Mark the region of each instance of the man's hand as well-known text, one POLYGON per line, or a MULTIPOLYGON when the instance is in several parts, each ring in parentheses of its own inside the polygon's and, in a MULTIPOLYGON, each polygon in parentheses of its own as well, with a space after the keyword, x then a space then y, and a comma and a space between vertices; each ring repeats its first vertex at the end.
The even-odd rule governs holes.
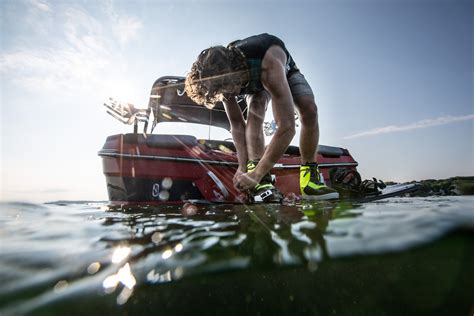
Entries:
POLYGON ((233 182, 234 186, 235 186, 237 182, 237 178, 241 175, 245 173, 245 171, 240 171, 242 170, 238 169, 237 170, 233 177, 233 182))
POLYGON ((239 175, 234 178, 234 184, 235 188, 241 191, 243 191, 248 190, 253 188, 261 181, 261 177, 258 176, 256 172, 253 172, 249 173, 243 173, 239 175))

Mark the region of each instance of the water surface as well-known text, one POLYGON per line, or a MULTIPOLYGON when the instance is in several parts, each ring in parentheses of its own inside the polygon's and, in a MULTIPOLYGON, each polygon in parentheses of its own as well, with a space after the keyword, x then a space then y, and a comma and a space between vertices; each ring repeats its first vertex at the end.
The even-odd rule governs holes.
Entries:
POLYGON ((1 204, 0 315, 29 314, 47 315, 56 314, 153 313, 180 314, 275 314, 348 315, 451 314, 468 315, 474 311, 474 197, 429 197, 425 198, 395 198, 364 204, 335 202, 295 205, 216 205, 158 206, 110 207, 104 202, 66 202, 41 204, 11 203, 1 204))

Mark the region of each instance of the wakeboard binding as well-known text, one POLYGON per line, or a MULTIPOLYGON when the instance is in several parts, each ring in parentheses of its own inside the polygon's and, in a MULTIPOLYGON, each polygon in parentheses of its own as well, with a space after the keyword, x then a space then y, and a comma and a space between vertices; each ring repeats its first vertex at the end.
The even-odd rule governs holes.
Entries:
MULTIPOLYGON (((249 195, 252 202, 257 203, 279 203, 283 200, 283 196, 275 186, 274 180, 271 174, 267 173, 256 186, 249 191, 249 195)), ((247 172, 253 172, 258 164, 259 160, 247 160, 247 172)))

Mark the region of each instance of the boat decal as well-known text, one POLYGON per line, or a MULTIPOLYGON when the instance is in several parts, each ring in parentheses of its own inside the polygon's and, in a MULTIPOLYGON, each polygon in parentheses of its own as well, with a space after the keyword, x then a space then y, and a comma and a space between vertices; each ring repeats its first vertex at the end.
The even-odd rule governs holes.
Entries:
POLYGON ((152 196, 156 198, 159 196, 160 190, 160 185, 158 183, 154 183, 156 184, 153 184, 152 191, 152 196))
POLYGON ((220 194, 216 194, 219 193, 215 191, 213 192, 215 196, 218 200, 223 200, 223 198, 227 198, 228 198, 229 194, 226 188, 222 182, 212 171, 208 171, 207 173, 209 177, 213 180, 221 192, 222 192, 223 196, 220 194))

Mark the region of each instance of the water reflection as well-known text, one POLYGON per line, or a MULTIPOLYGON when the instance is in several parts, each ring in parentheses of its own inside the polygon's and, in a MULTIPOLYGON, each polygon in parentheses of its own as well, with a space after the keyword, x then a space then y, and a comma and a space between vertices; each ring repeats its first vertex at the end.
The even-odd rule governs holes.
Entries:
MULTIPOLYGON (((126 217, 113 217, 104 221, 103 225, 121 225, 127 227, 127 234, 123 234, 123 239, 102 239, 113 247, 127 242, 129 247, 140 249, 128 258, 133 264, 132 272, 141 284, 164 284, 194 276, 226 271, 244 270, 249 271, 255 270, 270 271, 285 267, 303 267, 310 273, 316 273, 321 265, 335 257, 356 254, 370 253, 374 251, 383 252, 389 249, 400 249, 393 244, 404 247, 423 243, 434 232, 441 234, 446 231, 447 226, 438 224, 422 230, 416 227, 421 223, 433 220, 432 216, 439 216, 439 209, 428 208, 429 213, 415 216, 411 207, 406 209, 395 206, 393 214, 386 204, 360 204, 325 202, 296 204, 291 201, 286 205, 199 205, 188 203, 181 207, 163 209, 159 207, 148 207, 146 211, 138 209, 129 210, 126 217), (417 242, 413 243, 413 235, 419 236, 417 242), (372 245, 384 245, 380 249, 372 245)), ((417 210, 424 209, 413 200, 409 206, 416 205, 417 210)), ((469 222, 474 222, 472 215, 469 222)))
MULTIPOLYGON (((354 209, 353 205, 349 207, 336 203, 327 202, 301 205, 197 205, 188 203, 183 206, 170 207, 148 206, 146 210, 135 208, 127 210, 125 217, 121 211, 120 216, 109 216, 103 221, 103 226, 115 226, 119 224, 127 228, 120 239, 114 234, 113 238, 106 236, 101 241, 108 243, 110 248, 116 249, 112 258, 121 258, 114 262, 119 262, 130 255, 128 259, 139 274, 143 275, 142 282, 147 283, 161 283, 193 275, 231 269, 260 268, 268 269, 283 266, 305 265, 314 272, 318 262, 329 258, 324 234, 330 220, 340 217, 356 217, 358 213, 348 213, 348 209, 354 209), (131 249, 137 250, 131 255, 131 249)), ((109 215, 116 210, 111 209, 109 215)))
MULTIPOLYGON (((393 249, 394 244, 401 246, 419 244, 427 240, 422 233, 415 244, 409 235, 399 236, 404 229, 393 222, 404 223, 407 217, 411 219, 407 224, 424 222, 408 214, 413 211, 396 208, 393 218, 387 205, 375 203, 365 205, 348 203, 326 202, 295 204, 290 201, 289 205, 201 205, 189 203, 181 206, 163 208, 149 205, 146 210, 136 208, 127 210, 126 216, 108 217, 102 224, 106 226, 119 224, 128 228, 121 238, 102 238, 111 247, 116 247, 126 242, 131 249, 138 249, 129 259, 142 283, 165 283, 191 276, 237 269, 275 269, 279 267, 304 266, 310 271, 316 271, 320 263, 327 261, 332 257, 343 256, 353 253, 370 253, 374 251, 373 244, 384 245, 385 249, 393 249), (384 207, 383 213, 379 205, 384 207)), ((447 227, 438 225, 422 232, 431 236, 430 232, 442 233, 447 227)), ((380 252, 385 250, 375 247, 376 251, 380 252)), ((421 230, 417 230, 412 234, 418 234, 421 230)), ((440 212, 429 212, 434 215, 440 212)), ((474 222, 471 214, 470 222, 474 222)))
POLYGON ((117 248, 116 248, 112 256, 112 263, 119 263, 128 257, 131 251, 132 250, 128 247, 119 247, 117 248))

